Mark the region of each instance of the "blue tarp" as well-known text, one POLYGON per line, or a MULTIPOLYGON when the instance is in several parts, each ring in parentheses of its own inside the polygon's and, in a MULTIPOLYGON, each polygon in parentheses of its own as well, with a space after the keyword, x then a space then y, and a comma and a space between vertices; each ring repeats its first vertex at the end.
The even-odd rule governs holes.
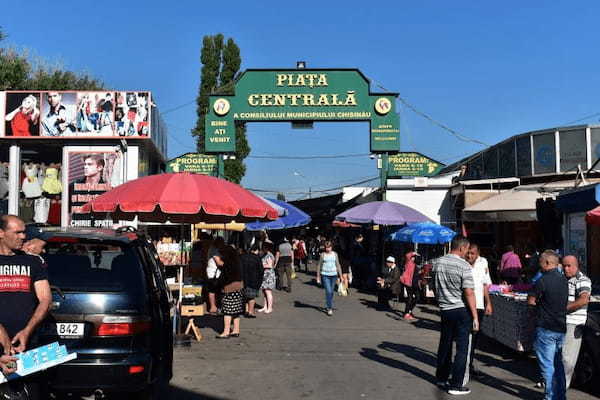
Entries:
POLYGON ((246 223, 246 229, 250 231, 269 230, 274 230, 292 228, 303 226, 309 224, 311 221, 311 217, 296 207, 290 204, 280 200, 268 199, 271 202, 287 210, 288 211, 287 215, 280 217, 274 221, 266 222, 262 222, 246 223))
POLYGON ((598 206, 600 202, 600 185, 590 185, 561 192, 556 199, 556 207, 561 211, 565 213, 583 212, 588 211, 598 206))

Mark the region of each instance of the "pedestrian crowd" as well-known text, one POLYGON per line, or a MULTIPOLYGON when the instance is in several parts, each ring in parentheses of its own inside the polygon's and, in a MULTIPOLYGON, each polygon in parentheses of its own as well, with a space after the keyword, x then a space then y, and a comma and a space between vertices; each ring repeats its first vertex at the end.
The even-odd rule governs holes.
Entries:
MULTIPOLYGON (((487 260, 479 255, 479 247, 465 238, 458 236, 451 241, 450 253, 434 261, 433 271, 436 299, 441 311, 441 327, 437 358, 436 378, 438 386, 452 395, 461 395, 471 393, 467 385, 471 375, 479 376, 482 372, 473 366, 473 356, 477 343, 481 325, 485 316, 494 313, 488 289, 492 282, 487 260)), ((587 307, 591 293, 591 281, 579 269, 576 256, 569 255, 562 258, 562 263, 556 251, 546 249, 535 258, 540 268, 534 279, 534 284, 528 296, 528 303, 531 307, 531 312, 536 321, 534 349, 542 379, 537 386, 544 387, 544 399, 565 399, 581 346, 581 331, 587 320, 587 307)), ((521 262, 510 246, 502 257, 499 274, 502 280, 516 283, 521 280, 521 262)))

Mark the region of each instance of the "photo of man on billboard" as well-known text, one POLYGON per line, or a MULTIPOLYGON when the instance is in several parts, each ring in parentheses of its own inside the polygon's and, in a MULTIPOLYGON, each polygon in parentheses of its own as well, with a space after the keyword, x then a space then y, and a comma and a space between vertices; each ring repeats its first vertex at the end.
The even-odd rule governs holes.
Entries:
POLYGON ((35 93, 17 92, 15 93, 7 93, 5 119, 5 128, 6 136, 16 136, 20 137, 39 136, 39 125, 40 113, 39 106, 40 93, 35 93))
POLYGON ((75 118, 75 93, 64 93, 56 91, 50 91, 43 94, 42 111, 42 136, 52 137, 67 136, 72 136, 76 133, 75 118))
POLYGON ((80 207, 114 187, 122 183, 122 159, 120 151, 106 152, 70 152, 68 158, 69 163, 68 168, 69 195, 70 225, 77 226, 112 227, 112 221, 110 218, 102 219, 92 218, 87 214, 80 214, 80 207))

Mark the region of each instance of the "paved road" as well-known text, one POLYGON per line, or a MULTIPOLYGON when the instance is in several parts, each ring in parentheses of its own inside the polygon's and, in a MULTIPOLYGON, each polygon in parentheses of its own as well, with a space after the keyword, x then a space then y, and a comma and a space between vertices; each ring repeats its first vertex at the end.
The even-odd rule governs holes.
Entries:
MULTIPOLYGON (((420 321, 413 323, 401 321, 399 312, 384 312, 374 310, 375 298, 371 295, 353 292, 348 298, 335 297, 335 313, 331 318, 321 311, 324 301, 324 291, 313 284, 314 276, 299 274, 292 293, 276 292, 275 311, 269 315, 261 315, 256 319, 243 319, 241 337, 237 339, 217 340, 213 338, 222 325, 221 318, 204 316, 200 321, 204 340, 185 350, 177 349, 175 357, 175 376, 171 382, 172 390, 171 399, 190 399, 374 399, 378 400, 403 398, 426 399, 453 398, 435 387, 435 354, 439 332, 439 314, 434 306, 419 306, 415 313, 420 321)), ((531 358, 514 359, 514 355, 494 342, 486 341, 477 356, 486 375, 483 379, 469 383, 472 394, 466 398, 489 399, 537 399, 542 394, 532 386, 536 362, 531 358)), ((594 397, 575 390, 569 390, 569 399, 588 399, 594 397)), ((394 306, 400 310, 402 304, 394 306)))

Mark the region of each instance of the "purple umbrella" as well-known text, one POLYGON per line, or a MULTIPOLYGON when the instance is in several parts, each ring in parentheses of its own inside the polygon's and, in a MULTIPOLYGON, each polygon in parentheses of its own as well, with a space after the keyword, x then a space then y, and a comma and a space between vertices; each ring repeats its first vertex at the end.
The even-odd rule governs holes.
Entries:
POLYGON ((427 221, 431 221, 430 219, 418 211, 414 209, 398 203, 386 201, 376 201, 363 204, 349 209, 335 217, 336 220, 349 222, 350 223, 387 225, 400 225, 427 221))

